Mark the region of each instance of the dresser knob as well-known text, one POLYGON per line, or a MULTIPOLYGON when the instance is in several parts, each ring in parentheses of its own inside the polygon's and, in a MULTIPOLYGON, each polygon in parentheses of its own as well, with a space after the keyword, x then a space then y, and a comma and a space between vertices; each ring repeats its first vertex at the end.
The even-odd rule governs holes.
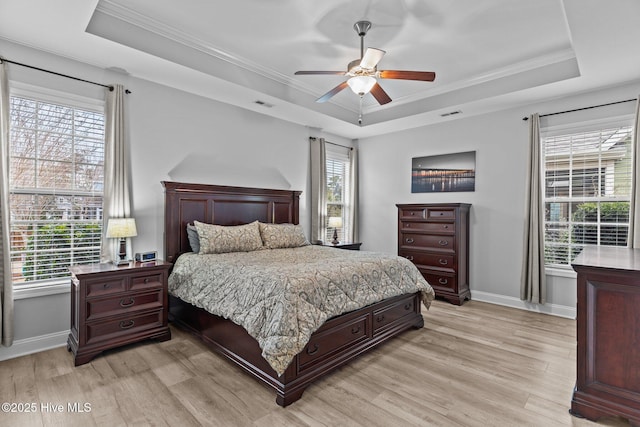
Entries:
POLYGON ((145 284, 149 283, 149 278, 145 278, 144 281, 145 284))
POLYGON ((404 309, 406 310, 410 310, 412 308, 412 304, 408 303, 406 305, 405 303, 404 309))
POLYGON ((447 246, 449 242, 446 240, 441 240, 438 242, 440 246, 447 246))
POLYGON ((411 244, 414 243, 414 239, 412 238, 407 238, 406 240, 406 244, 407 243, 411 244))
POLYGON ((110 284, 109 283, 105 283, 104 285, 103 283, 103 287, 104 289, 108 289, 110 288, 110 284))
POLYGON ((119 325, 121 329, 128 329, 134 326, 135 322, 134 320, 129 320, 128 322, 124 321, 120 321, 119 325))
POLYGON ((446 265, 448 264, 448 260, 446 259, 439 259, 439 263, 442 265, 446 265))
POLYGON ((356 334, 360 332, 361 329, 360 326, 356 326, 351 329, 352 334, 356 334))
POLYGON ((415 214, 415 212, 411 212, 411 216, 414 216, 415 214))
POLYGON ((383 321, 384 321, 385 317, 384 315, 379 315, 378 317, 377 315, 376 321, 379 323, 383 321))
POLYGON ((444 278, 439 278, 439 280, 438 280, 440 284, 444 285, 448 283, 448 279, 444 278))
POLYGON ((129 302, 126 302, 125 304, 125 299, 123 298, 121 298, 120 302, 120 306, 123 307, 129 307, 135 304, 135 298, 133 297, 129 297, 129 302))
POLYGON ((444 225, 443 227, 444 229, 448 229, 450 227, 448 225, 444 225))

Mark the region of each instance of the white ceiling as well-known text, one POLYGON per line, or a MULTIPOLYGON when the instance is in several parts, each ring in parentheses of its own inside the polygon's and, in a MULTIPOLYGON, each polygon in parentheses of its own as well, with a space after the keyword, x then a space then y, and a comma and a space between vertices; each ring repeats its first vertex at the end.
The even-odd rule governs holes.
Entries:
POLYGON ((322 0, 238 0, 231 2, 189 0, 0 0, 0 38, 105 68, 123 69, 132 76, 146 79, 349 138, 364 137, 601 88, 638 80, 640 67, 640 0, 322 0), (371 46, 387 51, 378 68, 437 72, 433 83, 384 79, 379 83, 394 101, 382 107, 368 94, 363 100, 363 125, 358 127, 359 97, 346 88, 327 103, 319 104, 314 100, 344 80, 342 76, 293 76, 296 70, 345 70, 349 62, 359 57, 360 41, 352 25, 363 18, 374 24, 365 39, 365 48, 371 46), (462 111, 456 116, 441 117, 451 111, 462 111), (257 100, 270 104, 271 108, 255 104, 257 100))

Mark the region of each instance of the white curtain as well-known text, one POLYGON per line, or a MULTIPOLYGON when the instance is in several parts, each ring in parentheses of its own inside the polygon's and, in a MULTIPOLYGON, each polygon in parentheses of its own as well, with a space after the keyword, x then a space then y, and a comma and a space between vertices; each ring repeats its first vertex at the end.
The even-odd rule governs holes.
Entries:
POLYGON ((640 248, 640 187, 637 182, 640 177, 640 95, 636 102, 636 106, 634 127, 632 147, 632 153, 633 157, 632 166, 632 179, 631 202, 630 223, 628 241, 628 247, 633 248, 640 248))
POLYGON ((311 235, 310 239, 312 243, 325 239, 326 195, 326 189, 327 185, 326 178, 326 144, 324 139, 311 137, 310 142, 311 195, 311 235))
POLYGON ((351 242, 359 242, 358 219, 358 200, 359 196, 358 183, 358 152, 356 148, 349 150, 350 173, 350 184, 351 192, 349 196, 349 216, 348 220, 350 225, 349 230, 349 235, 345 236, 345 240, 351 242))
POLYGON ((541 150, 539 114, 535 113, 529 117, 529 153, 527 178, 525 218, 526 222, 525 227, 523 265, 521 284, 521 300, 538 304, 546 304, 546 281, 544 255, 544 212, 542 179, 541 174, 541 150))
POLYGON ((1 325, 0 332, 0 343, 4 346, 11 346, 13 342, 13 295, 12 276, 10 256, 10 234, 9 221, 10 217, 9 202, 9 110, 10 106, 8 80, 5 63, 0 60, 0 256, 1 260, 0 265, 0 321, 1 325))
MULTIPOLYGON (((109 218, 121 218, 130 217, 131 211, 129 151, 126 128, 126 115, 125 90, 123 86, 115 84, 112 90, 107 89, 107 96, 105 122, 105 149, 104 170, 103 227, 101 254, 101 262, 107 262, 112 260, 117 250, 118 243, 117 239, 106 239, 107 226, 109 218)), ((131 243, 127 238, 127 254, 131 254, 131 243)))

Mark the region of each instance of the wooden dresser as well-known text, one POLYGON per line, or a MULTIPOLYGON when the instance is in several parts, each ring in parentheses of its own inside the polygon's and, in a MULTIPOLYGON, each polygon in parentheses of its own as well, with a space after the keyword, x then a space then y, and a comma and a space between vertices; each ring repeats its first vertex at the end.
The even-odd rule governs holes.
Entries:
POLYGON ((108 263, 71 266, 70 270, 71 274, 71 329, 67 344, 68 349, 74 353, 76 366, 86 363, 105 350, 149 338, 154 338, 160 341, 168 340, 171 336, 168 324, 168 291, 167 287, 168 271, 172 264, 161 261, 154 261, 145 263, 133 262, 124 266, 117 266, 108 263))
POLYGON ((469 218, 470 204, 457 203, 455 204, 398 204, 398 254, 412 261, 435 290, 436 295, 458 305, 471 298, 469 287, 469 218))
POLYGON ((605 416, 618 416, 629 419, 631 425, 640 426, 640 250, 617 247, 586 247, 571 265, 577 273, 577 379, 571 403, 571 413, 592 420, 605 416))

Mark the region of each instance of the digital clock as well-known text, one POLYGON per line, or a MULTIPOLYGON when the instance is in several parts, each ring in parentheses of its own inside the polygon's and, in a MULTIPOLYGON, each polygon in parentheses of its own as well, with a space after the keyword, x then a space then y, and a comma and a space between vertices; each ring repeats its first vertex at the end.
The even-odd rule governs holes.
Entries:
POLYGON ((136 253, 135 256, 135 260, 138 262, 146 262, 155 261, 157 258, 157 251, 147 251, 149 252, 144 252, 136 253))

